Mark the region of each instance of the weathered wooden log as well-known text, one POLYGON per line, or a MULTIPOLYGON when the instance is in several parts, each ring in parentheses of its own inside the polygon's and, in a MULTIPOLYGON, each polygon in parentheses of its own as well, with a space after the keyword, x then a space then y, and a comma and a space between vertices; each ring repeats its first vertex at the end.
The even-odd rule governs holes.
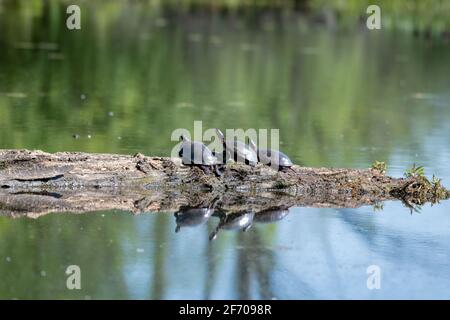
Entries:
POLYGON ((82 212, 117 209, 135 212, 156 211, 175 212, 182 206, 206 207, 216 202, 223 211, 232 212, 251 210, 256 212, 272 208, 284 208, 292 206, 329 207, 355 207, 374 204, 386 200, 399 199, 411 207, 430 201, 435 202, 450 197, 450 192, 438 184, 429 182, 425 177, 395 178, 387 176, 375 169, 339 169, 294 167, 286 172, 279 172, 261 164, 252 167, 239 163, 227 164, 222 176, 217 177, 213 174, 207 174, 199 168, 182 165, 179 158, 149 157, 139 154, 132 156, 126 155, 75 153, 63 152, 51 154, 40 151, 16 150, 0 150, 0 214, 15 216, 27 216, 34 217, 51 212, 82 212))

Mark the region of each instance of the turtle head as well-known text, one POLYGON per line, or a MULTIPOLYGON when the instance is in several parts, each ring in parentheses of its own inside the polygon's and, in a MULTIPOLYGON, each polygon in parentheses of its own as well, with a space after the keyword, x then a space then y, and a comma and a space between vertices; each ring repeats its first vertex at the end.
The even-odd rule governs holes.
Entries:
POLYGON ((180 141, 190 141, 188 137, 186 135, 182 134, 181 133, 179 140, 180 141))
POLYGON ((225 141, 225 139, 224 135, 221 130, 216 128, 216 133, 220 140, 223 142, 225 141))
POLYGON ((218 231, 220 230, 216 229, 218 230, 214 230, 209 236, 209 240, 212 241, 216 240, 217 239, 218 231))
POLYGON ((249 137, 248 138, 248 143, 251 148, 256 152, 257 151, 257 147, 254 141, 249 137))

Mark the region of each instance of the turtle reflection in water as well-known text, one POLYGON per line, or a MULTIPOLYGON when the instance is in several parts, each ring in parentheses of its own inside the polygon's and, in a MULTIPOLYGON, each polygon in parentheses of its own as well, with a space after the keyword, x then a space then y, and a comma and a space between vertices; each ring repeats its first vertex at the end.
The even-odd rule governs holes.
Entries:
POLYGON ((220 221, 216 228, 210 235, 209 240, 215 240, 218 234, 221 229, 226 230, 240 230, 247 231, 252 225, 254 216, 254 212, 250 211, 242 211, 238 212, 226 214, 221 212, 219 217, 220 221))
POLYGON ((177 226, 176 227, 175 232, 179 232, 182 227, 194 227, 199 226, 205 224, 214 212, 216 206, 220 199, 219 197, 215 197, 208 205, 204 204, 197 206, 181 206, 178 211, 174 213, 175 218, 177 226))
POLYGON ((194 227, 199 226, 205 224, 214 212, 214 209, 206 207, 200 208, 197 207, 181 206, 178 212, 174 213, 175 218, 177 226, 176 227, 175 232, 179 232, 182 227, 194 227))
POLYGON ((259 223, 271 223, 279 221, 285 218, 289 213, 288 207, 276 207, 260 211, 256 213, 252 211, 241 211, 227 214, 223 211, 217 211, 214 209, 216 201, 209 207, 200 207, 182 206, 179 211, 174 214, 177 225, 175 231, 178 232, 183 227, 194 227, 202 225, 206 223, 212 215, 218 216, 220 220, 217 226, 210 236, 210 240, 216 239, 220 230, 239 230, 246 231, 251 227, 254 222, 259 223))
POLYGON ((254 218, 254 222, 261 223, 271 223, 279 221, 285 218, 289 213, 289 212, 288 208, 282 207, 277 208, 276 206, 276 208, 272 208, 261 211, 256 213, 254 218))

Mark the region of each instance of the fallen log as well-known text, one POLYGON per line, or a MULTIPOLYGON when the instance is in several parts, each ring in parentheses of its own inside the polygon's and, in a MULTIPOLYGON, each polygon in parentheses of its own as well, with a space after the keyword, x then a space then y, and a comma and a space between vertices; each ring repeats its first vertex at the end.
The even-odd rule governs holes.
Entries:
POLYGON ((227 212, 238 212, 246 210, 257 212, 273 208, 286 208, 292 206, 331 207, 357 207, 363 205, 373 205, 382 201, 398 199, 410 208, 428 202, 437 202, 450 197, 450 192, 438 183, 429 181, 423 176, 404 178, 390 177, 375 169, 342 169, 294 167, 286 172, 279 172, 261 164, 252 167, 239 163, 228 163, 221 177, 205 173, 200 168, 183 165, 179 158, 149 157, 139 154, 134 155, 98 154, 63 152, 52 154, 40 151, 18 150, 0 150, 0 214, 11 216, 24 216, 35 217, 51 212, 81 212, 118 209, 134 212, 159 211, 176 212, 181 206, 204 207, 215 205, 227 212))

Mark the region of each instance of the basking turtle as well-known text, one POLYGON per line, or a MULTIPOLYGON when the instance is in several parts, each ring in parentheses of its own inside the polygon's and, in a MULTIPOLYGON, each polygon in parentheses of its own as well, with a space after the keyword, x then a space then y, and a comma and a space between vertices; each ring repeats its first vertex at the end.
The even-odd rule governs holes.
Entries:
POLYGON ((206 207, 200 207, 181 206, 178 212, 174 213, 175 218, 177 226, 176 227, 175 232, 179 232, 182 227, 192 227, 199 226, 207 222, 210 217, 213 213, 214 209, 206 207))
POLYGON ((210 235, 209 239, 214 241, 217 237, 218 233, 221 229, 226 230, 237 230, 241 229, 245 232, 252 226, 254 215, 253 211, 241 211, 233 213, 227 214, 222 212, 220 216, 220 221, 216 228, 210 235))
POLYGON ((258 223, 270 223, 279 221, 285 218, 289 213, 289 212, 288 208, 275 207, 275 208, 266 209, 259 212, 255 213, 254 221, 258 223))
POLYGON ((242 162, 252 166, 255 166, 258 161, 257 155, 255 150, 254 150, 246 144, 242 142, 237 140, 235 136, 233 143, 226 141, 224 134, 218 129, 215 130, 219 138, 222 142, 224 150, 224 153, 226 153, 226 161, 230 156, 237 162, 242 162))
POLYGON ((273 166, 279 170, 277 171, 285 171, 286 169, 290 169, 294 171, 292 168, 293 164, 287 155, 280 151, 269 149, 258 148, 255 143, 251 138, 248 138, 249 144, 252 150, 257 151, 258 161, 264 164, 268 165, 272 167, 273 166))
POLYGON ((200 167, 206 174, 210 174, 212 168, 216 175, 219 176, 222 174, 219 169, 220 164, 217 159, 214 155, 203 143, 194 141, 190 141, 186 136, 182 135, 180 137, 180 141, 182 141, 181 147, 178 155, 182 158, 182 163, 186 165, 192 165, 200 167))

